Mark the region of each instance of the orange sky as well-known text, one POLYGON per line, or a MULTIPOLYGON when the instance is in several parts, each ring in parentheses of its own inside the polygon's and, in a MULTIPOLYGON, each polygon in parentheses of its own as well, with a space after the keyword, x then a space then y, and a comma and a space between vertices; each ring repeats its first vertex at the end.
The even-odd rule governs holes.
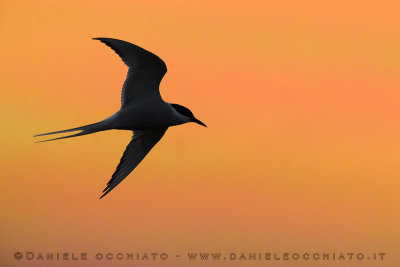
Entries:
MULTIPOLYGON (((40 262, 16 261, 12 255, 17 251, 86 251, 90 253, 109 251, 166 251, 172 255, 197 250, 274 252, 335 251, 387 252, 385 262, 346 262, 346 266, 394 266, 398 262, 400 161, 400 110, 399 105, 400 89, 400 24, 398 19, 399 1, 212 1, 18 1, 3 1, 0 5, 0 28, 3 38, 0 45, 1 117, 1 187, 2 217, 0 221, 1 259, 5 266, 42 266, 40 262), (135 171, 106 198, 99 200, 100 193, 110 178, 130 138, 130 132, 114 131, 43 144, 34 144, 34 134, 78 126, 102 120, 116 111, 120 104, 120 91, 127 69, 112 51, 91 37, 113 37, 132 42, 159 55, 167 63, 168 71, 161 85, 161 93, 166 101, 189 107, 197 117, 210 127, 204 128, 191 124, 171 128, 135 171)), ((204 264, 208 266, 265 266, 266 262, 239 263, 226 262, 204 264)), ((172 258, 164 266, 185 266, 194 264, 172 258)), ((91 260, 73 266, 94 266, 116 264, 91 260)), ((309 266, 310 262, 278 262, 278 266, 309 266)), ((337 266, 337 262, 312 262, 316 266, 337 266)), ((148 262, 148 266, 159 266, 161 262, 148 262)), ((62 262, 45 263, 51 266, 66 264, 62 262)), ((117 264, 136 266, 123 260, 117 264)))

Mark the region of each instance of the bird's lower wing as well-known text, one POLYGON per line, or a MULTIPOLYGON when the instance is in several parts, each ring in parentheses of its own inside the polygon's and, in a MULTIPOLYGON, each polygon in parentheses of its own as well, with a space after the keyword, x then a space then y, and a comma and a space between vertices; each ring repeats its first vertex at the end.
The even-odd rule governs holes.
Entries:
POLYGON ((117 186, 118 184, 130 174, 149 152, 154 146, 163 136, 167 128, 154 128, 156 129, 142 130, 135 131, 131 141, 128 145, 121 159, 119 164, 103 192, 104 194, 99 198, 101 199, 117 186))

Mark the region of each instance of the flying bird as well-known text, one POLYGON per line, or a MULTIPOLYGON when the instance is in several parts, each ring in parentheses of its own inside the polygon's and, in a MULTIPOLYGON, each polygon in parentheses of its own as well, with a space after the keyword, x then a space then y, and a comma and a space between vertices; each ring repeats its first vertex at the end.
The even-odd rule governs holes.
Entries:
POLYGON ((138 46, 125 41, 109 38, 92 38, 98 40, 111 48, 122 60, 128 67, 128 71, 127 76, 122 88, 121 99, 121 108, 113 115, 99 122, 79 127, 36 135, 34 137, 78 131, 78 133, 66 136, 40 141, 38 143, 80 136, 113 129, 133 131, 133 135, 131 140, 123 154, 117 167, 106 187, 100 199, 106 195, 111 191, 132 172, 162 137, 170 126, 174 126, 190 122, 194 122, 206 127, 204 123, 197 119, 189 109, 181 105, 168 103, 163 100, 160 94, 159 89, 160 82, 167 71, 167 67, 163 60, 154 54, 138 46))

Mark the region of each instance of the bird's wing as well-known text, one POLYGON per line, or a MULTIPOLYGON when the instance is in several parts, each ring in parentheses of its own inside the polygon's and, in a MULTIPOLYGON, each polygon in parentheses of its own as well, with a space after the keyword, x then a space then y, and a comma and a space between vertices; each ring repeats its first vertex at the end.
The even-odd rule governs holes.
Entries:
POLYGON ((109 38, 92 38, 101 41, 115 51, 129 68, 127 76, 122 89, 121 98, 121 106, 124 107, 133 101, 143 97, 148 98, 161 98, 159 90, 159 85, 167 70, 166 64, 156 55, 136 45, 121 40, 109 38))
POLYGON ((103 192, 103 195, 99 198, 101 199, 112 190, 124 179, 130 174, 149 152, 154 146, 162 137, 167 129, 168 128, 153 128, 155 129, 143 130, 135 130, 132 139, 124 152, 119 164, 103 192))

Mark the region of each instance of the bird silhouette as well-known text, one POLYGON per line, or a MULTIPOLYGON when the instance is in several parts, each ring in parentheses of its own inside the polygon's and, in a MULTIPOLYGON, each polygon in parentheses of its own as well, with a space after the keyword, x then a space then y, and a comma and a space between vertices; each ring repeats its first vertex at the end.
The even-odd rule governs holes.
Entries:
POLYGON ((101 199, 111 191, 133 171, 136 167, 156 144, 162 138, 168 127, 182 124, 190 122, 194 122, 206 127, 204 123, 197 119, 189 109, 181 105, 168 103, 162 100, 159 90, 160 83, 167 70, 166 64, 156 55, 136 45, 121 40, 110 38, 92 38, 109 46, 122 60, 129 67, 127 76, 122 88, 121 99, 121 108, 113 115, 99 122, 70 129, 35 135, 34 137, 77 131, 79 133, 61 137, 36 142, 38 143, 80 136, 113 129, 133 131, 133 135, 131 140, 123 154, 117 167, 100 198, 101 199))

